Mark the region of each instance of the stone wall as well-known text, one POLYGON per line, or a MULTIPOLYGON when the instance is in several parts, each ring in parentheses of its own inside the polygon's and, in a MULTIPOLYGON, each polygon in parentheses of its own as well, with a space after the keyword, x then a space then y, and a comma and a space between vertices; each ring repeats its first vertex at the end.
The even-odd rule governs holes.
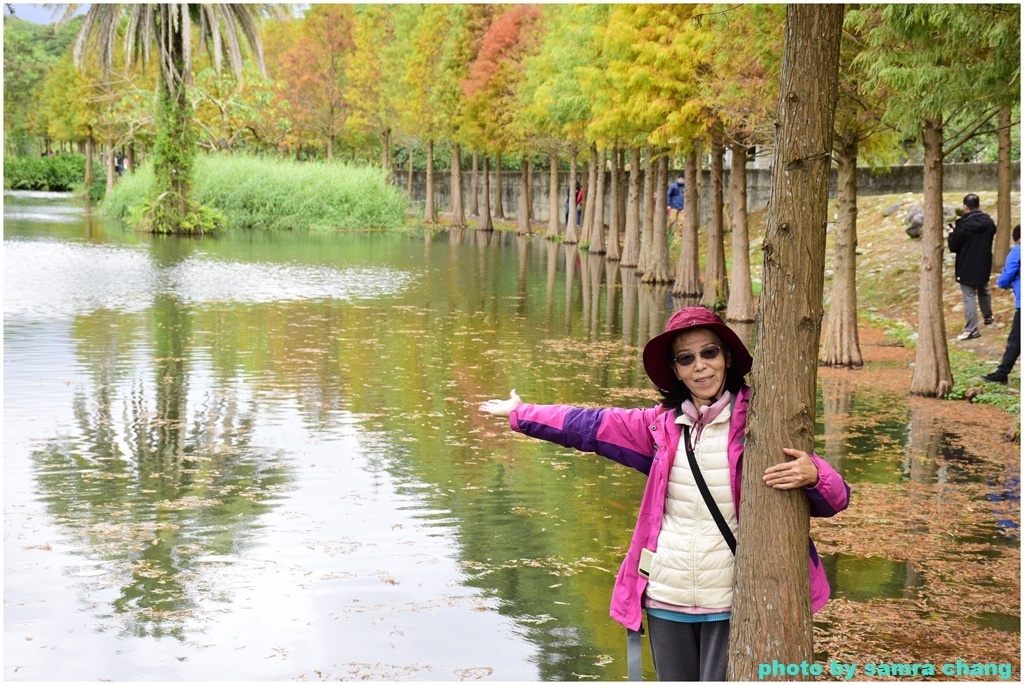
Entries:
MULTIPOLYGON (((911 193, 919 194, 923 192, 923 167, 919 165, 890 167, 880 172, 865 168, 858 168, 858 193, 862 195, 881 195, 911 193)), ((944 192, 962 192, 995 191, 997 186, 997 165, 993 163, 975 164, 948 164, 944 166, 944 192)), ((765 207, 769 200, 771 184, 771 169, 747 169, 748 212, 765 207)), ((549 171, 545 168, 533 170, 533 215, 536 222, 547 223, 549 207, 549 171)), ((515 218, 519 212, 520 172, 504 171, 502 175, 503 206, 507 218, 515 218)), ((435 203, 440 212, 447 212, 450 206, 450 173, 445 169, 434 172, 435 203)), ((426 186, 426 172, 413 171, 412 204, 422 211, 426 186)), ((710 172, 706 170, 702 173, 701 202, 701 222, 706 224, 710 197, 710 172)), ((566 199, 569 172, 559 172, 559 194, 560 222, 564 225, 566 199)), ((467 214, 470 206, 469 193, 472 172, 467 171, 462 174, 463 193, 467 214)), ((1012 166, 1012 189, 1020 190, 1020 164, 1015 162, 1012 166)), ((407 186, 408 171, 400 170, 395 172, 395 184, 404 190, 407 186)), ((832 169, 829 196, 834 199, 837 171, 832 169)), ((606 217, 610 200, 610 174, 606 173, 606 217)), ((724 187, 727 192, 730 170, 724 172, 724 187)), ((578 175, 582 183, 586 181, 586 169, 578 175)), ((673 170, 668 176, 674 180, 680 172, 673 170)), ((482 181, 478 190, 478 198, 482 203, 482 181)), ((492 171, 492 194, 495 180, 492 171)))

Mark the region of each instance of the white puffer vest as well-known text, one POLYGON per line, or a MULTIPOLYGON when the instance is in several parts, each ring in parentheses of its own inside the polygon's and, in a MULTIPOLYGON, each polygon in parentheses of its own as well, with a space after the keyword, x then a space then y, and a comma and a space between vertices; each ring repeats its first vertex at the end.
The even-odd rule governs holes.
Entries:
MULTIPOLYGON (((646 594, 651 599, 683 607, 731 610, 734 564, 734 556, 708 509, 693 478, 685 450, 685 435, 680 440, 671 471, 657 551, 653 559, 646 594)), ((724 408, 711 424, 704 427, 695 449, 696 459, 711 493, 726 521, 735 535, 738 525, 731 489, 727 446, 732 405, 724 408)), ((676 422, 692 427, 693 423, 689 417, 681 416, 676 422)))

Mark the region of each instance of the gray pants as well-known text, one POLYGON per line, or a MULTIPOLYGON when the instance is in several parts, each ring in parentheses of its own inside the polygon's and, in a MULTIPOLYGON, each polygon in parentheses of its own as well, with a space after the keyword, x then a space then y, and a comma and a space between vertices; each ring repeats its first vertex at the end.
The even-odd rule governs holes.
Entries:
POLYGON ((979 285, 969 285, 961 283, 960 286, 964 302, 965 330, 973 330, 978 328, 979 323, 977 302, 980 306, 983 317, 988 318, 992 317, 991 297, 987 283, 979 285))
POLYGON ((726 677, 730 621, 726 620, 697 623, 685 623, 662 619, 648 615, 648 628, 653 658, 659 681, 725 681, 726 677))

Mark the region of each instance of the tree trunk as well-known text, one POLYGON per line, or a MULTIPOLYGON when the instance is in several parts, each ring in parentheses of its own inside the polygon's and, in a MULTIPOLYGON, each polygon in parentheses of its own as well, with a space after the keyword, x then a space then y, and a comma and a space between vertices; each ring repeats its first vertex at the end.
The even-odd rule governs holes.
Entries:
POLYGON ((594 254, 604 254, 606 250, 604 236, 604 214, 606 167, 606 151, 602 149, 598 155, 596 179, 596 189, 594 203, 593 223, 589 253, 594 254))
POLYGON ((924 215, 921 244, 922 258, 920 273, 917 350, 910 394, 942 398, 952 389, 953 379, 948 354, 942 297, 943 285, 942 275, 944 242, 942 201, 943 168, 943 127, 939 120, 926 118, 923 127, 924 155, 924 191, 923 195, 924 215))
POLYGON ((620 180, 620 158, 618 146, 613 146, 611 157, 612 162, 611 175, 609 228, 606 258, 610 261, 621 261, 621 241, 620 232, 621 226, 619 208, 621 204, 620 198, 622 191, 620 180))
POLYGON ((640 174, 640 150, 639 146, 632 146, 630 150, 631 159, 630 166, 624 248, 620 263, 620 267, 636 267, 639 259, 640 221, 640 191, 641 187, 640 174))
POLYGON ((534 209, 533 174, 532 158, 528 155, 524 156, 526 172, 526 194, 527 198, 526 205, 526 214, 528 226, 532 225, 535 215, 534 209))
POLYGON ((628 182, 626 166, 627 149, 621 148, 619 151, 619 162, 618 166, 620 195, 617 209, 618 217, 618 223, 622 237, 625 237, 627 215, 628 197, 628 182))
POLYGON ((576 217, 575 201, 577 181, 576 180, 578 155, 574 144, 570 150, 569 188, 567 198, 567 224, 565 237, 563 243, 576 245, 579 240, 579 232, 576 217))
POLYGON ((835 231, 835 244, 834 271, 829 308, 820 353, 820 362, 827 366, 859 367, 863 365, 858 336, 856 279, 857 211, 856 167, 858 152, 858 143, 855 136, 851 136, 845 144, 837 146, 838 165, 837 206, 838 221, 835 231))
POLYGON ((135 147, 133 142, 130 142, 128 146, 126 161, 126 168, 130 173, 134 174, 136 170, 136 162, 135 147))
POLYGON ((520 183, 520 205, 517 218, 517 235, 527 235, 531 233, 529 214, 529 177, 528 170, 529 162, 528 157, 524 155, 521 160, 520 183))
POLYGON ((596 144, 592 144, 589 151, 588 170, 588 175, 587 184, 585 188, 584 205, 583 228, 581 241, 586 243, 588 252, 593 238, 594 224, 595 202, 597 193, 596 189, 597 181, 597 151, 596 144))
POLYGON ((106 165, 107 176, 106 180, 105 193, 109 194, 113 189, 117 177, 116 170, 116 152, 114 142, 110 141, 107 146, 106 153, 106 165))
POLYGON ((461 228, 466 226, 466 220, 461 182, 462 171, 461 166, 461 146, 457 143, 451 143, 451 150, 452 159, 451 164, 451 198, 452 228, 461 228))
POLYGON ((668 154, 660 154, 656 163, 657 173, 655 184, 657 191, 651 203, 659 209, 652 214, 651 251, 648 264, 648 269, 641 279, 642 283, 670 283, 673 277, 670 268, 667 244, 667 214, 663 208, 667 205, 665 195, 668 184, 668 154))
POLYGON ((684 165, 685 183, 682 238, 680 253, 672 295, 684 298, 698 298, 702 294, 699 265, 698 229, 699 217, 698 161, 700 157, 699 144, 695 142, 693 150, 686 157, 684 165))
POLYGON ((424 222, 432 224, 437 223, 437 218, 434 199, 434 168, 433 163, 434 143, 431 138, 427 143, 426 176, 426 191, 424 217, 424 222))
POLYGON ((478 230, 485 231, 494 231, 490 208, 489 160, 486 152, 483 156, 483 167, 482 171, 483 183, 483 207, 480 220, 478 223, 478 230))
POLYGON ((725 258, 723 213, 724 207, 724 159, 724 150, 721 131, 717 130, 712 134, 711 151, 711 202, 709 218, 706 272, 703 295, 701 304, 712 309, 721 309, 726 305, 728 286, 725 258))
POLYGON ((559 234, 559 222, 558 218, 559 214, 558 173, 558 160, 557 153, 552 152, 550 156, 549 173, 549 215, 548 228, 546 236, 547 240, 554 240, 559 234))
POLYGON ((1006 257, 1012 245, 1011 236, 1012 221, 1011 212, 1011 136, 1010 131, 1012 110, 1007 106, 1001 109, 998 116, 998 129, 997 202, 997 215, 996 219, 997 231, 994 239, 993 270, 996 274, 1000 273, 1005 264, 1006 257))
POLYGON ((95 152, 95 144, 93 136, 90 134, 86 141, 85 164, 85 171, 84 184, 86 196, 88 196, 94 182, 94 164, 93 159, 95 152))
MULTIPOLYGON (((641 205, 641 232, 639 256, 637 263, 637 273, 641 276, 647 272, 650 267, 653 237, 653 220, 654 216, 653 207, 654 183, 654 163, 651 149, 649 145, 644 148, 645 157, 643 191, 641 205)), ((648 282, 641 278, 641 282, 648 282)))
POLYGON ((735 143, 730 145, 732 156, 732 163, 729 194, 732 225, 732 266, 727 315, 728 321, 745 322, 754 322, 753 298, 749 256, 749 238, 747 220, 746 166, 747 156, 747 148, 744 144, 735 143))
POLYGON ((413 189, 413 163, 412 146, 410 145, 408 152, 407 175, 407 196, 410 202, 412 201, 413 189))
MULTIPOLYGON (((809 518, 807 495, 800 490, 778 490, 763 486, 764 469, 785 460, 783 446, 812 451, 814 446, 817 357, 822 307, 827 199, 835 106, 838 94, 838 68, 844 7, 840 5, 808 5, 788 4, 771 196, 764 248, 764 293, 759 303, 756 351, 751 383, 753 390, 747 418, 734 588, 729 651, 728 680, 760 680, 759 665, 777 661, 786 664, 814 663, 812 621, 808 568, 809 518)), ((788 673, 772 680, 800 678, 788 673)))
POLYGON ((495 184, 495 194, 494 217, 498 219, 506 219, 503 204, 503 185, 502 170, 503 168, 502 155, 499 151, 496 155, 495 184))
POLYGON ((382 141, 382 150, 381 167, 385 174, 389 183, 391 181, 392 173, 391 146, 391 129, 385 129, 381 137, 382 141))
POLYGON ((470 216, 479 217, 479 197, 478 152, 473 150, 472 163, 471 183, 470 196, 470 216))

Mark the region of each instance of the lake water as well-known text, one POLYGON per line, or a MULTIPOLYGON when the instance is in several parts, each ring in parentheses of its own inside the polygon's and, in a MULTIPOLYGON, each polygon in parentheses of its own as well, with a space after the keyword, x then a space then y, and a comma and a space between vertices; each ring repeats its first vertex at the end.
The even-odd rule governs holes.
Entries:
MULTIPOLYGON (((612 581, 630 537, 644 480, 626 468, 512 434, 505 423, 477 414, 476 404, 516 388, 526 401, 642 406, 654 399, 639 361, 639 347, 680 303, 604 261, 546 241, 465 230, 434 235, 236 232, 202 240, 135 235, 64 196, 16 192, 4 197, 4 677, 9 680, 616 680, 625 678, 624 631, 607 616, 612 581)), ((850 413, 885 411, 884 430, 853 432, 827 455, 853 482, 884 483, 909 479, 907 409, 898 398, 858 396, 850 413)), ((835 554, 824 558, 838 596, 856 600, 921 594, 928 585, 908 562, 835 554)), ((918 477, 930 483, 957 481, 956 465, 918 477)), ((1009 497, 1019 526, 1019 480, 1009 497)))

